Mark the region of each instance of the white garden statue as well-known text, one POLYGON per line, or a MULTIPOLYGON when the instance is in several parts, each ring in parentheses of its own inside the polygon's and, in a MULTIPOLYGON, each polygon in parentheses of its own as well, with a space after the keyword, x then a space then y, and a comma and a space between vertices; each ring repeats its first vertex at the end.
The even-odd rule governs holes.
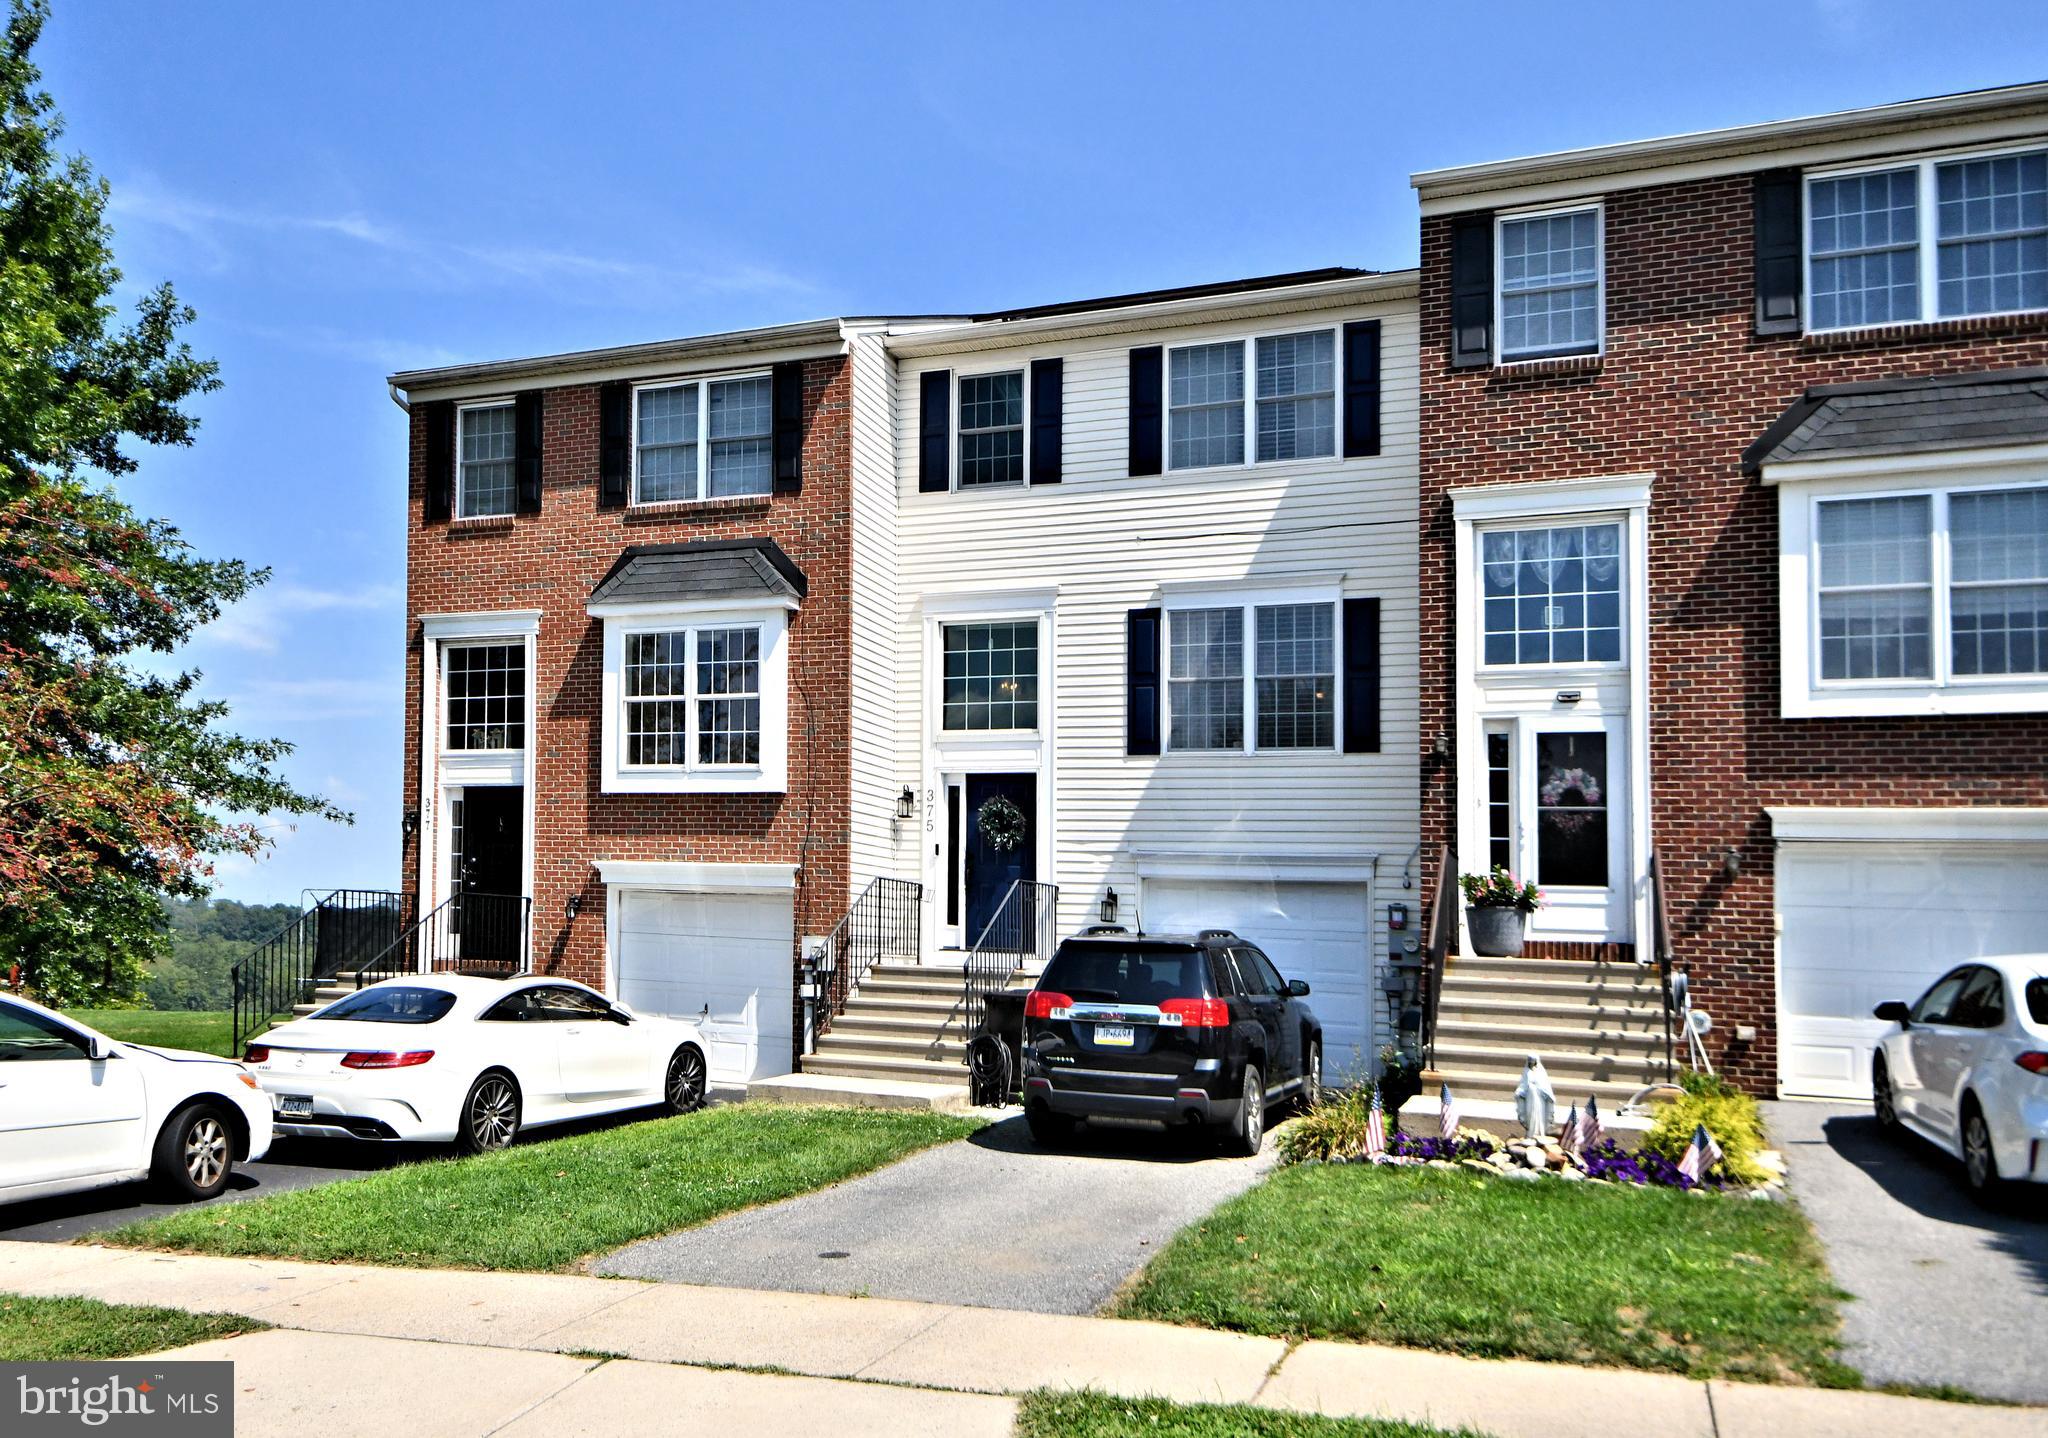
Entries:
POLYGON ((1531 1053, 1527 1058, 1524 1071, 1516 1089, 1516 1109, 1518 1118, 1528 1135, 1541 1140, 1547 1138, 1556 1125, 1556 1098, 1550 1078, 1539 1056, 1531 1053))

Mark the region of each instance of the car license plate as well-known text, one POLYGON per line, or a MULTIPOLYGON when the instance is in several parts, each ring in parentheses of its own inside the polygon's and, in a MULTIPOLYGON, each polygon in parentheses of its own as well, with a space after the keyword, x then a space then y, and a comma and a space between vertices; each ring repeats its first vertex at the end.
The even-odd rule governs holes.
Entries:
POLYGON ((1134 1045, 1134 1032, 1132 1026, 1120 1024, 1096 1024, 1094 1031, 1094 1041, 1101 1046, 1111 1046, 1130 1047, 1134 1045))
POLYGON ((279 1118, 309 1118, 313 1116, 313 1098, 308 1095, 278 1095, 276 1101, 276 1113, 279 1118))

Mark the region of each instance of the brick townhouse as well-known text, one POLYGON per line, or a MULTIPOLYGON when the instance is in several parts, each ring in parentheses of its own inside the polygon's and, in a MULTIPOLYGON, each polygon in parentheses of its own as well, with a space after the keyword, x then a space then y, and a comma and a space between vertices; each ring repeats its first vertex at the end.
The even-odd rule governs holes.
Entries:
MULTIPOLYGON (((1649 861, 1656 854, 1675 955, 1712 1022, 1709 1056, 1748 1088, 1797 1095, 1867 1097, 1875 1002, 1911 998, 1956 960, 2043 947, 2048 917, 2048 85, 2033 85, 1421 174, 1421 717, 1424 853, 1448 842, 1464 873, 1498 864, 1541 882, 1550 900, 1529 924, 1529 956, 1567 961, 1550 986, 1583 1013, 1653 940, 1649 861)), ((1596 1036, 1597 1073, 1630 1067, 1596 1036)))

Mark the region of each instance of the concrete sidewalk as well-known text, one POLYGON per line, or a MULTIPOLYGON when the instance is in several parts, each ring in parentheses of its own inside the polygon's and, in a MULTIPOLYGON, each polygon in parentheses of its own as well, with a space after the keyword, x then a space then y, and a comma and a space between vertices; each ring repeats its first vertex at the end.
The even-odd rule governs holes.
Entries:
MULTIPOLYGON (((374 1375, 350 1401, 362 1427, 402 1417, 413 1435, 487 1433, 580 1388, 587 1395, 514 1432, 662 1429, 703 1403, 767 1415, 782 1401, 819 1404, 843 1433, 972 1432, 1010 1412, 983 1406, 941 1412, 935 1400, 1059 1388, 1466 1426, 1504 1438, 1610 1434, 1620 1429, 1712 1438, 1763 1438, 1788 1432, 1819 1438, 1944 1434, 2048 1435, 2048 1410, 1958 1406, 1884 1395, 1711 1382, 1608 1369, 1467 1359, 1413 1350, 1264 1338, 1141 1322, 587 1277, 410 1270, 155 1254, 104 1248, 0 1243, 0 1291, 81 1297, 247 1315, 295 1332, 224 1340, 252 1370, 238 1378, 250 1404, 280 1416, 242 1431, 306 1431, 291 1415, 327 1415, 327 1395, 302 1393, 343 1369, 374 1375), (862 1401, 736 1381, 770 1374, 706 1375, 703 1368, 780 1369, 812 1379, 861 1379, 862 1401), (524 1374, 520 1414, 482 1415, 473 1405, 496 1401, 491 1364, 524 1374), (398 1340, 366 1358, 363 1340, 398 1340), (591 1367, 593 1353, 636 1361, 591 1367)), ((793 1426, 762 1416, 733 1431, 778 1431, 793 1426)))

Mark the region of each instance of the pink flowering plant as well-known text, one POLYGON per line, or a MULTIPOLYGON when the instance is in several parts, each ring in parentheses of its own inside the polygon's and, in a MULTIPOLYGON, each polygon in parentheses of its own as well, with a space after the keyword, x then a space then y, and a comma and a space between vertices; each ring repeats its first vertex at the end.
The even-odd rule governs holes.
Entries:
POLYGON ((1524 915, 1532 914, 1545 902, 1541 892, 1533 882, 1523 883, 1505 869, 1495 865, 1487 874, 1462 874, 1459 879, 1460 890, 1471 907, 1512 909, 1524 915))

